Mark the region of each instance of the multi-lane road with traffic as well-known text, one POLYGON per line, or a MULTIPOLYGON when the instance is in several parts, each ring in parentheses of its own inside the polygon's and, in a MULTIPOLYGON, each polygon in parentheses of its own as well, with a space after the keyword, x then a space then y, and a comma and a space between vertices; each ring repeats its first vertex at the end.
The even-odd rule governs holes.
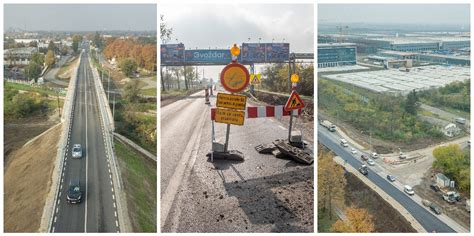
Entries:
POLYGON ((57 197, 56 207, 53 214, 53 220, 51 232, 119 232, 119 226, 117 212, 114 187, 112 183, 111 165, 106 155, 103 128, 100 119, 99 105, 87 52, 82 54, 78 75, 75 99, 73 103, 73 115, 65 159, 60 182, 60 190, 57 197), (68 203, 66 197, 70 181, 79 178, 83 196, 82 202, 77 204, 72 204, 68 203), (71 149, 74 144, 81 144, 83 151, 82 158, 72 158, 72 153, 71 149))
MULTIPOLYGON (((387 180, 376 173, 369 167, 367 178, 398 202, 424 227, 427 232, 455 232, 454 230, 439 219, 426 209, 421 206, 417 203, 409 196, 396 187, 387 180)), ((351 154, 349 148, 345 148, 340 145, 340 137, 320 126, 318 130, 318 141, 331 150, 337 155, 339 156, 356 169, 360 168, 363 163, 351 154)))

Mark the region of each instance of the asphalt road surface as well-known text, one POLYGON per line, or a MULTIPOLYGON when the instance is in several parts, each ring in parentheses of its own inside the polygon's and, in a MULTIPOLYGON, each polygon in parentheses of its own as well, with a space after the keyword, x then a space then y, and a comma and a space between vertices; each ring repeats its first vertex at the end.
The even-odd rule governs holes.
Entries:
MULTIPOLYGON (((411 199, 412 198, 395 187, 389 182, 374 172, 369 168, 367 178, 401 204, 407 211, 411 213, 414 218, 424 227, 427 232, 456 232, 437 218, 426 209, 422 207, 411 199)), ((338 155, 354 168, 359 169, 362 164, 362 162, 352 156, 347 148, 343 148, 339 143, 339 139, 321 126, 318 128, 318 141, 338 155)))
MULTIPOLYGON (((204 103, 204 92, 199 92, 186 98, 161 108, 161 211, 162 232, 313 232, 314 213, 313 209, 314 203, 313 166, 302 165, 287 159, 279 159, 271 155, 258 154, 254 148, 256 145, 270 143, 276 139, 286 139, 288 134, 288 125, 273 118, 246 119, 244 126, 231 126, 229 150, 238 150, 245 155, 245 162, 215 160, 212 164, 206 156, 211 149, 211 133, 210 106, 204 103)), ((215 124, 217 140, 224 141, 226 124, 215 124)), ((211 104, 215 105, 215 97, 211 97, 211 104)), ((311 145, 308 151, 312 152, 311 145)))
POLYGON ((52 232, 119 232, 119 224, 117 215, 114 191, 112 182, 110 165, 106 156, 102 128, 99 116, 99 110, 97 98, 91 70, 87 55, 87 53, 83 53, 81 61, 76 89, 76 98, 74 102, 74 110, 72 126, 64 167, 61 174, 60 189, 57 200, 57 206, 54 211, 54 215, 52 227, 52 232), (78 204, 69 204, 66 199, 69 182, 73 179, 79 179, 83 193, 83 201, 78 204), (79 159, 73 159, 71 149, 74 144, 81 144, 83 149, 83 157, 79 159))

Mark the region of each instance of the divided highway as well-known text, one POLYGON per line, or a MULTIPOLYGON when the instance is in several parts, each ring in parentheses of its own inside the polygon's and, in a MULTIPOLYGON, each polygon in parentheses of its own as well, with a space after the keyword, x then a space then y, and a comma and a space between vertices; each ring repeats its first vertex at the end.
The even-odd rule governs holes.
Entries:
MULTIPOLYGON (((425 229, 428 232, 455 232, 454 230, 436 217, 426 209, 417 204, 411 197, 398 189, 385 179, 374 172, 369 168, 367 178, 401 204, 425 229)), ((322 127, 319 127, 318 132, 318 141, 331 150, 337 155, 339 156, 352 166, 357 169, 362 165, 362 162, 349 153, 349 150, 342 147, 339 143, 339 138, 332 134, 327 130, 322 127)))
POLYGON ((112 184, 111 165, 106 155, 103 129, 100 117, 99 105, 87 52, 82 53, 78 74, 75 99, 73 103, 73 116, 64 162, 64 166, 61 174, 60 187, 56 202, 56 207, 53 214, 53 220, 51 232, 119 232, 119 223, 118 221, 114 188, 112 184), (70 181, 75 179, 79 179, 82 192, 82 199, 81 203, 75 204, 68 203, 66 198, 70 181), (72 146, 75 144, 81 144, 82 148, 82 158, 72 158, 72 146))

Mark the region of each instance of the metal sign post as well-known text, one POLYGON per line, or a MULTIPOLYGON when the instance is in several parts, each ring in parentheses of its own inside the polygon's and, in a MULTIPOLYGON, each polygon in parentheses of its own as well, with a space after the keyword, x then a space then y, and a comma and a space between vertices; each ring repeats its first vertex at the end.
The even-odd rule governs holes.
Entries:
POLYGON ((225 143, 224 146, 224 152, 227 152, 228 150, 229 137, 230 131, 230 124, 227 124, 226 137, 225 143))

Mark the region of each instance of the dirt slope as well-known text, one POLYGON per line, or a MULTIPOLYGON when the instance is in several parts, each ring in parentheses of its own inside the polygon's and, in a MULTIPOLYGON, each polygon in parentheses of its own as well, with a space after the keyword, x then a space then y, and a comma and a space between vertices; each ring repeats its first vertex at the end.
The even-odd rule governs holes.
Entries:
POLYGON ((25 146, 13 151, 8 158, 9 162, 4 174, 4 232, 37 232, 40 226, 43 209, 51 183, 51 178, 57 151, 57 145, 60 135, 62 125, 58 125, 39 138, 25 146))

